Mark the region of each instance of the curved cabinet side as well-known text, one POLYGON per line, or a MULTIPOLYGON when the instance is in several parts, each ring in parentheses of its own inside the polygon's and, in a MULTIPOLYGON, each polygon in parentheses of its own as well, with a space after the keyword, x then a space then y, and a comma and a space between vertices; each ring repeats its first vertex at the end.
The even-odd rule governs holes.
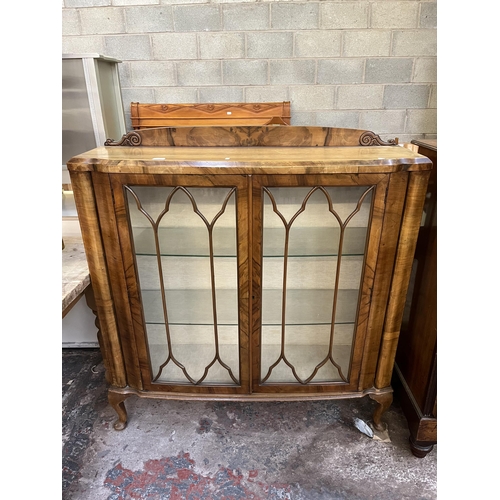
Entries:
POLYGON ((419 172, 411 172, 408 184, 405 206, 391 285, 388 304, 384 324, 378 365, 375 380, 375 386, 380 389, 390 385, 403 314, 413 261, 426 193, 430 171, 423 171, 419 172))
POLYGON ((89 172, 70 172, 71 182, 73 187, 76 207, 80 224, 82 228, 82 236, 94 293, 101 332, 103 360, 108 373, 106 377, 112 385, 119 387, 126 387, 126 375, 120 343, 113 301, 107 268, 103 243, 99 226, 98 216, 91 175, 89 172))

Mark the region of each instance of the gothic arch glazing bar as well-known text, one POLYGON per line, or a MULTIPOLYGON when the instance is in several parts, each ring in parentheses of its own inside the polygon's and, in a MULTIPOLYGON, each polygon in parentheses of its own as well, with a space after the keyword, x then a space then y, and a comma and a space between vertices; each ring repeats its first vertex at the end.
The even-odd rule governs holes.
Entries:
MULTIPOLYGON (((216 262, 218 256, 214 250, 214 230, 218 227, 217 223, 227 214, 227 206, 231 203, 230 215, 234 214, 236 188, 213 188, 217 193, 218 207, 212 202, 208 207, 204 199, 214 197, 209 189, 188 188, 181 186, 168 188, 158 187, 124 187, 129 194, 129 208, 134 201, 138 212, 147 223, 149 230, 142 233, 140 238, 134 235, 137 258, 149 259, 149 269, 141 271, 149 281, 155 283, 154 290, 145 290, 141 282, 143 301, 145 309, 149 307, 147 294, 159 296, 155 310, 146 319, 150 353, 153 348, 151 339, 159 324, 165 329, 161 350, 166 351, 163 361, 153 366, 152 381, 159 383, 171 382, 168 378, 172 372, 165 372, 170 365, 175 365, 183 374, 185 383, 196 385, 213 382, 208 376, 216 363, 227 373, 227 383, 238 385, 240 381, 232 369, 239 364, 225 362, 221 351, 220 324, 218 313, 218 300, 216 262), (195 283, 197 279, 205 283, 203 290, 191 289, 186 294, 186 300, 192 295, 190 307, 182 320, 172 320, 173 316, 179 316, 177 309, 187 305, 169 302, 168 292, 176 278, 176 273, 182 273, 187 265, 195 283), (174 218, 195 216, 200 222, 194 229, 195 238, 182 243, 182 233, 173 231, 167 239, 162 223, 170 214, 174 218), (182 339, 175 341, 171 328, 181 328, 180 322, 186 331, 202 328, 206 339, 208 327, 212 328, 210 344, 190 349, 182 344, 182 339), (158 206, 161 199, 156 196, 156 207, 153 203, 149 211, 144 207, 138 192, 142 189, 162 191, 163 198, 161 210, 158 206), (197 276, 197 262, 208 261, 208 265, 203 264, 197 276), (203 351, 199 361, 195 360, 198 348, 203 351), (203 309, 203 319, 197 319, 198 309, 203 309), (206 363, 206 356, 213 349, 213 357, 206 363), (150 262, 153 256, 156 263, 154 273, 150 262), (189 360, 191 368, 187 368, 184 358, 189 360), (190 264, 180 264, 187 259, 190 264), (211 215, 205 213, 207 206, 211 215), (198 195, 203 206, 199 206, 198 195), (150 238, 150 245, 144 241, 150 238), (197 374, 193 373, 193 365, 197 374), (155 319, 150 319, 153 314, 155 319)), ((231 260, 235 271, 234 281, 237 282, 236 255, 235 250, 222 258, 231 260)), ((235 227, 232 227, 233 237, 236 242, 235 227)), ((222 227, 222 231, 228 232, 231 228, 222 227)), ((237 290, 232 294, 237 298, 237 290)), ((237 328, 237 320, 233 328, 237 328)))
POLYGON ((262 340, 261 347, 261 384, 287 382, 305 385, 314 382, 349 382, 348 373, 352 348, 356 310, 352 306, 359 296, 363 261, 374 186, 329 188, 319 185, 308 188, 273 188, 263 187, 264 221, 262 340), (265 240, 279 241, 272 232, 281 234, 282 252, 272 250, 265 240), (310 347, 310 337, 319 337, 311 358, 306 361, 310 347), (308 253, 308 240, 315 241, 314 248, 321 248, 316 255, 308 253), (279 309, 280 314, 270 312, 267 303, 275 296, 274 309, 279 309), (338 345, 344 337, 350 337, 346 345, 338 345), (300 221, 310 211, 305 224, 300 221), (304 317, 298 317, 299 310, 304 312, 304 317), (292 249, 291 241, 294 237, 296 242, 292 249), (340 363, 336 357, 343 357, 340 363))

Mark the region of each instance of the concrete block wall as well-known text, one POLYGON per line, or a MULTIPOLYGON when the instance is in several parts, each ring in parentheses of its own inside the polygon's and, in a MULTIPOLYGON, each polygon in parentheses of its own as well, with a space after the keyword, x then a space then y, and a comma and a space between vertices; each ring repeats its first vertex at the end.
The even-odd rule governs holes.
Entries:
POLYGON ((130 102, 169 103, 291 101, 292 124, 347 127, 373 130, 385 139, 399 137, 401 142, 419 138, 435 138, 437 133, 437 85, 436 50, 437 4, 435 0, 320 0, 63 0, 62 17, 62 53, 98 53, 120 59, 119 69, 127 127, 130 131, 130 102))

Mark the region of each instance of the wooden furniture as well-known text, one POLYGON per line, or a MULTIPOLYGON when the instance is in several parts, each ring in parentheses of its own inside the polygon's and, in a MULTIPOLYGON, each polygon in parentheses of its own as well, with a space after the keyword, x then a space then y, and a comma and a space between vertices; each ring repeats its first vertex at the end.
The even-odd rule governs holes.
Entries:
POLYGON ((99 345, 101 336, 99 320, 97 314, 97 308, 94 295, 83 242, 81 237, 70 236, 63 239, 62 258, 62 318, 64 319, 77 303, 84 297, 87 305, 95 316, 94 324, 97 329, 97 342, 95 346, 91 343, 74 339, 70 342, 65 342, 63 334, 63 347, 94 347, 99 345))
POLYGON ((170 126, 219 126, 228 125, 241 126, 290 125, 290 101, 281 102, 245 103, 213 103, 191 104, 151 104, 135 102, 131 102, 131 120, 133 129, 139 130, 143 129, 170 126))
POLYGON ((63 239, 62 260, 62 317, 64 318, 74 306, 84 295, 89 287, 91 288, 91 280, 82 239, 74 237, 67 237, 63 239))
POLYGON ((417 148, 419 153, 431 159, 434 165, 429 182, 422 223, 419 233, 412 271, 412 277, 402 324, 394 374, 394 386, 409 424, 410 434, 410 443, 413 454, 418 457, 425 457, 437 441, 437 140, 415 140, 411 142, 417 148))
POLYGON ((109 400, 119 416, 114 429, 123 429, 128 421, 124 401, 131 395, 164 399, 235 399, 253 401, 371 397, 377 403, 373 416, 374 429, 383 430, 382 414, 392 403, 391 377, 405 299, 431 165, 430 159, 381 139, 370 131, 313 127, 181 127, 133 131, 116 141, 74 157, 68 162, 101 325, 103 355, 109 382, 109 400))

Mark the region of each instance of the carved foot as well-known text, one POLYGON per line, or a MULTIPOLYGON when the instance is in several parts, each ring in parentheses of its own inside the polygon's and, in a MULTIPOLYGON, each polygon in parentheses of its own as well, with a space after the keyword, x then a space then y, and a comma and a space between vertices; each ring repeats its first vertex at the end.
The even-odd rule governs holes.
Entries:
POLYGON ((131 394, 122 394, 109 391, 108 394, 108 400, 110 404, 116 412, 118 416, 118 420, 113 424, 114 429, 118 431, 125 429, 127 425, 127 414, 126 409, 124 404, 124 400, 128 398, 131 394))
POLYGON ((423 458, 433 449, 433 445, 424 445, 416 441, 410 436, 409 440, 410 442, 410 447, 413 455, 417 457, 418 458, 423 458))
POLYGON ((392 403, 393 399, 393 392, 378 394, 370 394, 370 398, 377 402, 377 405, 374 411, 373 418, 373 425, 376 430, 381 431, 385 431, 388 427, 381 420, 383 413, 389 408, 392 403))

